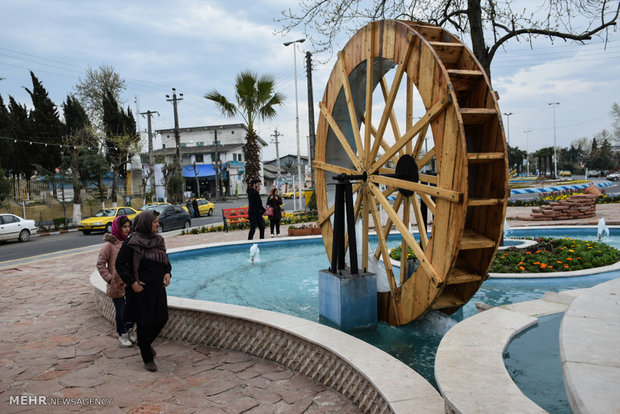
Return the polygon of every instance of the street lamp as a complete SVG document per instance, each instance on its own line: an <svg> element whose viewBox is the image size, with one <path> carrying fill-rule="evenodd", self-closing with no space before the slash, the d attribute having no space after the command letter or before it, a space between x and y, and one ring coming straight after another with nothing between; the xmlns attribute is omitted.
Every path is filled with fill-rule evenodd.
<svg viewBox="0 0 620 414"><path fill-rule="evenodd" d="M509 124L510 116L514 114L511 112L507 113L504 113L507 119L507 128L508 132L507 137L508 145L510 145L510 128Z"/></svg>
<svg viewBox="0 0 620 414"><path fill-rule="evenodd" d="M559 102L558 102L547 103L553 107L553 118L554 138L554 178L557 178L557 159L556 138L556 119L555 112L556 106L560 104Z"/></svg>
<svg viewBox="0 0 620 414"><path fill-rule="evenodd" d="M294 66L295 80L295 89L296 123L297 162L298 176L298 181L300 196L300 204L299 208L301 211L301 184L302 182L301 165L300 146L299 129L298 100L297 76L296 63L296 54L295 43L302 43L306 40L303 38L289 42L282 43L285 46L293 45ZM293 186L293 193L295 190Z"/></svg>
<svg viewBox="0 0 620 414"><path fill-rule="evenodd" d="M530 169L529 164L530 166L529 159L529 134L531 131L532 130L528 129L524 131L526 134L526 159L527 171L527 175L528 177L530 173Z"/></svg>

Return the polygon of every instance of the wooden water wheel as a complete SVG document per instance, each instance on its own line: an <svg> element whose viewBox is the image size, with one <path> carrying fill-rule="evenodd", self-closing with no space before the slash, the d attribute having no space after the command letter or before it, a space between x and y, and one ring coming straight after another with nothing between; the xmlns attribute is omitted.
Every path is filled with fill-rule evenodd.
<svg viewBox="0 0 620 414"><path fill-rule="evenodd" d="M361 269L366 270L374 255L386 269L390 292L379 294L379 318L393 325L407 324L431 308L451 313L464 305L478 289L486 277L501 237L508 192L508 172L507 153L500 109L486 74L471 52L456 37L439 27L403 21L377 21L369 24L356 33L339 53L337 62L331 73L320 108L315 157L317 208L327 254L331 259L334 176L340 174L363 176L352 183L355 197L354 215L362 224ZM403 253L410 247L420 264L408 280L404 271L396 278L389 259L388 235L393 226L401 233ZM377 234L378 246L375 251L368 244L371 222ZM432 230L428 232L423 219L424 205L432 217ZM419 228L419 242L414 238L409 228L411 221ZM406 268L406 255L402 256L400 269Z"/></svg>

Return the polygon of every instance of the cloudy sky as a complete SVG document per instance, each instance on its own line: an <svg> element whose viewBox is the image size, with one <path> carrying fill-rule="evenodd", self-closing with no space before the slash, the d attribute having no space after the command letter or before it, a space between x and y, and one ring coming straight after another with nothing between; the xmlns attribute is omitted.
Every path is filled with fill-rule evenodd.
<svg viewBox="0 0 620 414"><path fill-rule="evenodd" d="M232 99L234 76L245 68L276 78L277 89L287 96L286 104L275 119L258 124L261 137L270 142L276 127L282 135L280 154L296 154L294 65L292 47L283 47L283 42L303 37L301 31L283 36L275 32L281 27L274 21L283 9L298 7L296 0L225 1L219 0L147 1L3 0L0 9L0 79L0 92L6 104L9 95L29 107L30 99L23 87L31 87L29 71L33 71L48 91L52 100L60 106L90 65L95 68L102 64L112 65L128 85L122 99L135 112L158 111L160 116L153 119L154 130L174 127L172 104L165 99L173 87L184 96L178 107L181 128L242 121L223 117L212 103L202 97L214 88ZM586 46L556 41L553 45L547 40L536 41L533 51L526 42L511 42L495 57L492 69L494 87L499 92L501 112L509 114L510 144L530 151L553 144L553 107L547 104L556 101L556 129L558 146L568 146L575 139L592 136L604 129L611 130L612 119L609 114L613 102L620 103L620 34L611 31L607 44L597 38ZM297 65L301 150L305 156L308 118L304 54L311 46L301 43L297 53ZM316 56L313 68L315 115L334 61L330 55ZM275 158L275 145L271 144L265 149L265 160ZM139 118L139 128L146 129L146 119Z"/></svg>

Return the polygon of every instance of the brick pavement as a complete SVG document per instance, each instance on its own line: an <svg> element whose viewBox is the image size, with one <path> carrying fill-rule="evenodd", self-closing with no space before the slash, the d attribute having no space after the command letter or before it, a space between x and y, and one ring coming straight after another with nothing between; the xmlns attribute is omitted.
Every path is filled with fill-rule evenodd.
<svg viewBox="0 0 620 414"><path fill-rule="evenodd" d="M0 413L43 412L169 413L358 413L359 409L342 395L296 372L275 363L236 352L160 339L156 341L158 372L150 373L144 369L137 347L120 349L114 327L96 313L88 276L95 268L98 249L53 259L41 260L0 269ZM245 239L247 231L166 237L169 248L192 244ZM110 403L106 405L80 405L58 406L10 405L10 399L25 395L45 396L48 404L61 397L79 399L83 404ZM93 397L101 400L84 400Z"/></svg>

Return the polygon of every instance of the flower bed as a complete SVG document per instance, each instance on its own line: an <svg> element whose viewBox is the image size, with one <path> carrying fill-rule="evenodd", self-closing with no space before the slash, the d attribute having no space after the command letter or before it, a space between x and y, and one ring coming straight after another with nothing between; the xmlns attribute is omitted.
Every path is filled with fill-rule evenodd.
<svg viewBox="0 0 620 414"><path fill-rule="evenodd" d="M288 236L298 236L321 235L321 228L314 223L309 224L303 224L293 225L289 226L288 231Z"/></svg>

